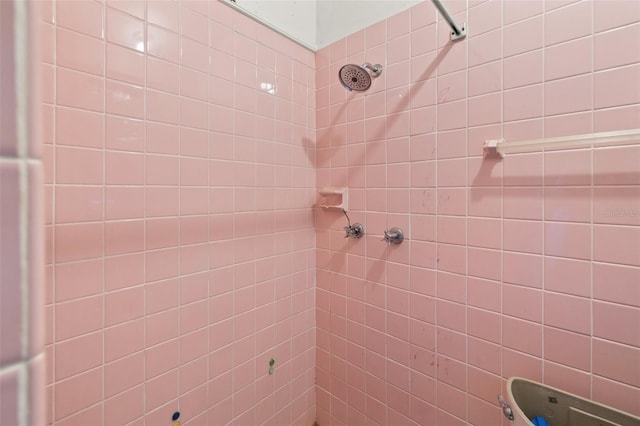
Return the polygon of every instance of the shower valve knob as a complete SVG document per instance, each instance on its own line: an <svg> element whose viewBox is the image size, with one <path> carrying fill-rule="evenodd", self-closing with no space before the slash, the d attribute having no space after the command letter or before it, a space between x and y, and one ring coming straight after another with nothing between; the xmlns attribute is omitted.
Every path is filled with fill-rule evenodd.
<svg viewBox="0 0 640 426"><path fill-rule="evenodd" d="M404 237L402 229L398 227L394 227L388 230L384 230L384 236L382 241L386 241L389 246L392 244L399 244L403 241Z"/></svg>
<svg viewBox="0 0 640 426"><path fill-rule="evenodd" d="M355 223L354 225L345 226L343 229L345 230L345 237L343 238L361 238L364 234L364 230L363 226L359 223Z"/></svg>

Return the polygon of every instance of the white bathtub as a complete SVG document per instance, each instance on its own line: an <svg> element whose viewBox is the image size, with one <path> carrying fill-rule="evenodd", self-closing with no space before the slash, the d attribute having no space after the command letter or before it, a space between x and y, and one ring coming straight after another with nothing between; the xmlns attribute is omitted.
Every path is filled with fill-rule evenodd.
<svg viewBox="0 0 640 426"><path fill-rule="evenodd" d="M531 426L534 424L528 420L541 415L552 426L640 426L640 418L632 415L561 390L522 378L512 377L507 381L507 400L513 413L513 426Z"/></svg>

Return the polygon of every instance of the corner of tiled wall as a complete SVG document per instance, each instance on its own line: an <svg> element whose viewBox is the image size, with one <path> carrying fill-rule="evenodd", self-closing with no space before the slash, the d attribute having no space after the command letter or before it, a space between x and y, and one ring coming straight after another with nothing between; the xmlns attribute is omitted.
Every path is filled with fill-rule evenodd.
<svg viewBox="0 0 640 426"><path fill-rule="evenodd" d="M39 4L15 1L2 1L0 5L0 424L23 426L44 424L45 401L44 392L45 363L43 351L43 293L42 172L40 159L39 116L39 77L37 73L37 33L34 29Z"/></svg>
<svg viewBox="0 0 640 426"><path fill-rule="evenodd" d="M521 140L640 128L640 4L636 1L480 0L443 2L457 21L468 23L468 38L451 44L448 27L429 0L327 46L317 53L317 177L319 186L349 186L350 220L362 222L369 237L351 241L342 238L343 217L339 213L319 212L317 235L317 347L318 419L321 424L396 424L497 425L504 421L495 400L510 376L519 375L558 387L640 415L640 174L640 147L637 140L626 146L524 153L491 160L482 157L482 143L487 139ZM366 62L383 64L383 73L365 93L347 93L335 78L342 64ZM379 241L383 228L402 226L406 237L401 245L387 248Z"/></svg>
<svg viewBox="0 0 640 426"><path fill-rule="evenodd" d="M47 424L164 424L179 409L182 424L265 424L311 423L315 417L314 356L314 225L311 207L315 191L314 158L314 54L217 0L181 1L51 0L41 21L43 102L46 230L47 404ZM267 374L272 356L276 362L274 375Z"/></svg>

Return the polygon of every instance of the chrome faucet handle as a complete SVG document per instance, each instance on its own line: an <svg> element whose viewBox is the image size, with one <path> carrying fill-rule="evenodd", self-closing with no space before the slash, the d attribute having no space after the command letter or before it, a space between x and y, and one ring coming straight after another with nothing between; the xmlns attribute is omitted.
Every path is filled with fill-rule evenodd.
<svg viewBox="0 0 640 426"><path fill-rule="evenodd" d="M400 244L403 240L404 237L402 229L398 227L393 227L388 230L384 230L384 235L381 241L386 241L389 246L392 244Z"/></svg>
<svg viewBox="0 0 640 426"><path fill-rule="evenodd" d="M355 223L354 225L350 225L343 228L345 232L345 237L343 238L361 238L364 234L364 227L359 223Z"/></svg>

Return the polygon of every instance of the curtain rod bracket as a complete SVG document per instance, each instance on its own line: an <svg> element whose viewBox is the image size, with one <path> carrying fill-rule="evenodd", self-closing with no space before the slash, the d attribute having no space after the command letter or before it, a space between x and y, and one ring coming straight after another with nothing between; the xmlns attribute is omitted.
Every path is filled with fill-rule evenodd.
<svg viewBox="0 0 640 426"><path fill-rule="evenodd" d="M460 26L458 26L449 12L446 7L442 4L440 0L432 0L434 5L452 29L450 38L452 42L454 42L463 39L467 36L467 26L465 22Z"/></svg>
<svg viewBox="0 0 640 426"><path fill-rule="evenodd" d="M463 22L461 26L456 29L459 31L453 30L451 31L451 35L450 40L453 42L460 40L466 37L467 35L467 28L466 23Z"/></svg>

